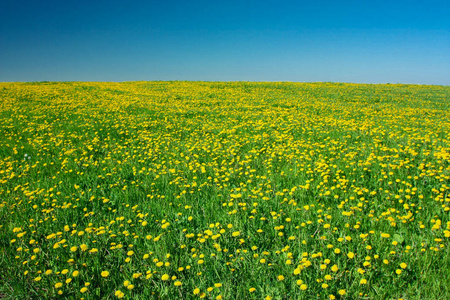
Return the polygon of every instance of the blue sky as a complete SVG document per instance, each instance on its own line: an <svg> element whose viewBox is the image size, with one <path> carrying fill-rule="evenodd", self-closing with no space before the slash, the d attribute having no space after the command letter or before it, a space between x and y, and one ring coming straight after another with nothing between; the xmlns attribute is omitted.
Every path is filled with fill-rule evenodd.
<svg viewBox="0 0 450 300"><path fill-rule="evenodd" d="M0 81L123 81L146 80L263 81L291 81L310 82L323 81L367 83L410 83L450 85L450 0L410 1L244 1L170 1L29 1L3 1L0 10Z"/></svg>

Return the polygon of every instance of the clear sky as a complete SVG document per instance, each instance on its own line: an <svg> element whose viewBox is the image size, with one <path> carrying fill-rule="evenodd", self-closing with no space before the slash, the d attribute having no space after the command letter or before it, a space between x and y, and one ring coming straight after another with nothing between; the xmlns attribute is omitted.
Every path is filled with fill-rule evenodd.
<svg viewBox="0 0 450 300"><path fill-rule="evenodd" d="M146 80L263 81L290 81L311 82L322 81L366 83L413 83L450 85L450 0L368 1L281 1L212 0L204 1L122 1L110 0L90 1L80 0L36 1L16 0L0 2L0 81L123 81Z"/></svg>

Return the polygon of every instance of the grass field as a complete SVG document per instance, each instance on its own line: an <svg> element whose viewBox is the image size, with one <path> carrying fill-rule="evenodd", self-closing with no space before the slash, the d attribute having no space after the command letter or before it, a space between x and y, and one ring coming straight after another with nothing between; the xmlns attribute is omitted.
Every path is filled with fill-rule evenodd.
<svg viewBox="0 0 450 300"><path fill-rule="evenodd" d="M325 299L450 299L450 86L442 86L311 83L130 82L126 83L0 83L0 298L13 299Z"/></svg>

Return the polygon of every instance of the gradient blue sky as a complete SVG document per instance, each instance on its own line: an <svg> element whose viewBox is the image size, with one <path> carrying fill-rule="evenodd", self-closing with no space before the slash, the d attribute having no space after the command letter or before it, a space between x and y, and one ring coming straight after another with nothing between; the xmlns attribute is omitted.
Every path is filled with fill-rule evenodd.
<svg viewBox="0 0 450 300"><path fill-rule="evenodd" d="M450 85L450 0L408 1L232 1L113 1L31 1L2 1L0 8L0 81L123 81L146 80L263 81L298 81L302 82L323 81L367 83L413 83Z"/></svg>

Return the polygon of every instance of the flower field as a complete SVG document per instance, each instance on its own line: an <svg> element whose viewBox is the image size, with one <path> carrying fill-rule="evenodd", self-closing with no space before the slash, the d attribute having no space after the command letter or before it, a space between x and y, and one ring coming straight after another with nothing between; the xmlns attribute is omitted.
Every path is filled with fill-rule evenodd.
<svg viewBox="0 0 450 300"><path fill-rule="evenodd" d="M73 83L0 83L0 299L282 299L450 299L450 86L341 84L331 83L171 82Z"/></svg>

